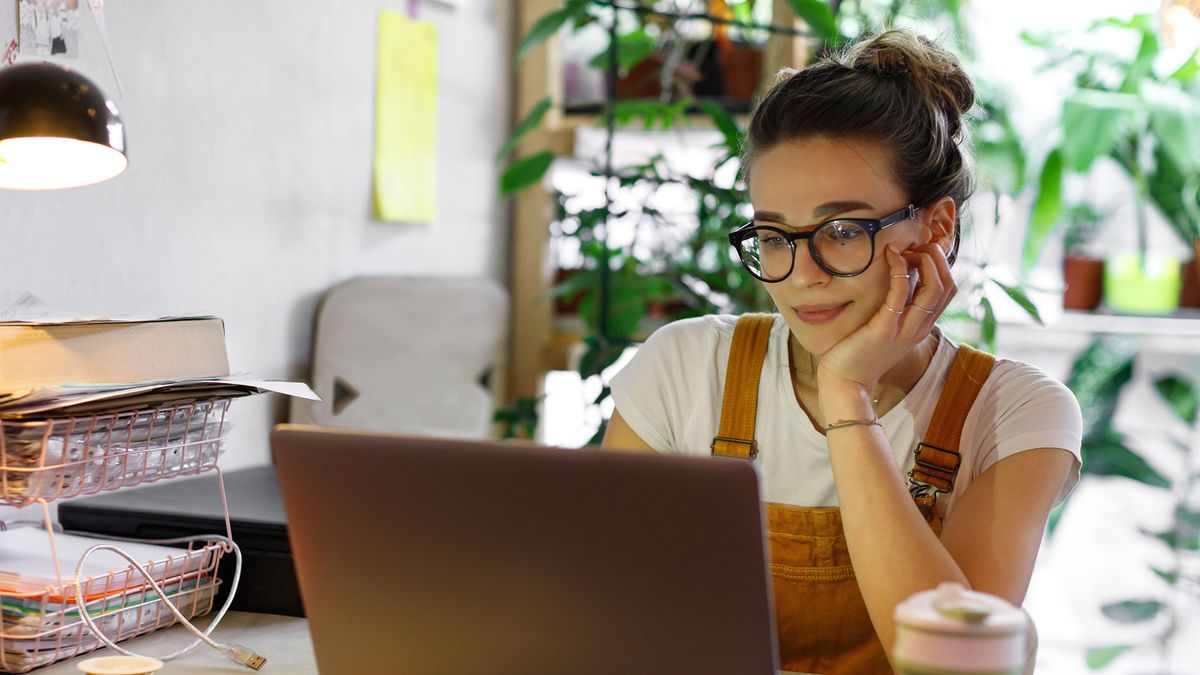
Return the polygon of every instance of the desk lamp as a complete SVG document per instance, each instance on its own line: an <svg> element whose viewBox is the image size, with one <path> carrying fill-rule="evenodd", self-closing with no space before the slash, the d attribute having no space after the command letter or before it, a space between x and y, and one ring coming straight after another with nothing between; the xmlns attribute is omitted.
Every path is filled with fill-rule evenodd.
<svg viewBox="0 0 1200 675"><path fill-rule="evenodd" d="M116 108L92 81L72 69L49 63L23 63L0 69L0 189L43 190L82 186L104 181L121 173L127 165L123 124Z"/></svg>

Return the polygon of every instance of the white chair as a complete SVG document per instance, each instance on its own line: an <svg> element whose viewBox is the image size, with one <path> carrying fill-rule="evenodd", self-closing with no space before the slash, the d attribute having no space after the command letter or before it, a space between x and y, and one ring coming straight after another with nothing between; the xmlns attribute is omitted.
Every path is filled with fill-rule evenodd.
<svg viewBox="0 0 1200 675"><path fill-rule="evenodd" d="M341 283L325 293L318 307L314 328L310 383L322 401L292 400L291 422L402 434L465 438L487 438L490 434L494 400L486 382L500 357L507 326L509 297L502 287L491 280L471 278L361 277Z"/></svg>

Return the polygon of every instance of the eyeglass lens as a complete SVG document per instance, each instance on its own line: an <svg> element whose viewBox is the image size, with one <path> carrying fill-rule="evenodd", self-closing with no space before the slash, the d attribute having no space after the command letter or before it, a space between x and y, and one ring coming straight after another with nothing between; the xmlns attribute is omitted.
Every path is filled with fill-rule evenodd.
<svg viewBox="0 0 1200 675"><path fill-rule="evenodd" d="M810 250L821 267L834 274L855 274L864 270L871 262L873 252L870 233L861 225L853 221L832 221L817 229L810 240L811 246ZM756 229L753 234L741 240L739 254L743 262L758 276L769 281L781 280L788 276L793 265L794 247L787 239L773 229Z"/></svg>

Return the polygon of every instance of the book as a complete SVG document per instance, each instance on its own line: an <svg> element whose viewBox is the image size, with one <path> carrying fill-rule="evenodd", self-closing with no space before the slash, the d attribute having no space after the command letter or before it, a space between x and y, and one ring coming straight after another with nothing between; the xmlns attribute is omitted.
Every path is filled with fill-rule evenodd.
<svg viewBox="0 0 1200 675"><path fill-rule="evenodd" d="M0 393L20 392L65 384L103 384L229 376L223 321L215 317L183 317L148 320L98 320L74 322L0 322Z"/></svg>

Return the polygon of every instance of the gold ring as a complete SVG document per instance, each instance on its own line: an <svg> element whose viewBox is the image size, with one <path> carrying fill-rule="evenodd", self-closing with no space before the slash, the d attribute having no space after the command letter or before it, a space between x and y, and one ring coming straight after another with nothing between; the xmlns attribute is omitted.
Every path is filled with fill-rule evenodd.
<svg viewBox="0 0 1200 675"><path fill-rule="evenodd" d="M895 309L891 307L885 303L884 306L887 310L899 316L903 316L903 312Z"/></svg>
<svg viewBox="0 0 1200 675"><path fill-rule="evenodd" d="M915 309L923 312L927 314L934 314L935 312L931 310L924 308L913 303L913 304L908 305Z"/></svg>
<svg viewBox="0 0 1200 675"><path fill-rule="evenodd" d="M911 277L907 274L903 274L905 275L891 275L892 278L901 278L908 279Z"/></svg>

